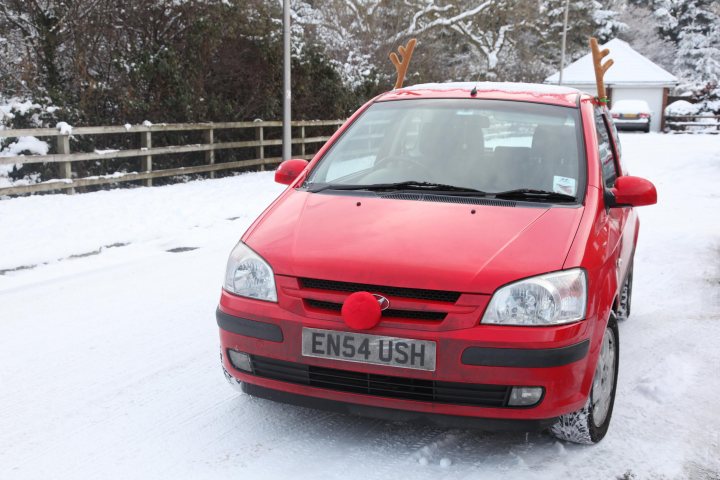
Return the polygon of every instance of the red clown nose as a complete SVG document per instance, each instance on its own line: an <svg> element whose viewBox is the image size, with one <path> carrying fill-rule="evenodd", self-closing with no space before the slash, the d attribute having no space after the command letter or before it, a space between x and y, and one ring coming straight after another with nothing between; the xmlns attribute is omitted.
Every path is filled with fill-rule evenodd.
<svg viewBox="0 0 720 480"><path fill-rule="evenodd" d="M361 291L351 294L345 301L342 307L341 313L344 321L350 328L357 330L367 330L376 326L381 318L381 308L376 297L368 292Z"/></svg>

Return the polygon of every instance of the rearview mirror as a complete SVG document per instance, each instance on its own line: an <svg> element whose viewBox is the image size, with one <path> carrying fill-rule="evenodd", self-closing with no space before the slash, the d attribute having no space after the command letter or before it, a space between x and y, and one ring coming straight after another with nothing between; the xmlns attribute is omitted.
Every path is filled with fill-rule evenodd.
<svg viewBox="0 0 720 480"><path fill-rule="evenodd" d="M649 181L640 177L628 176L621 176L616 179L615 186L611 190L614 196L614 206L631 206L635 207L642 206L657 204L657 194L655 186Z"/></svg>
<svg viewBox="0 0 720 480"><path fill-rule="evenodd" d="M304 170L308 164L307 160L299 159L291 159L281 163L275 173L275 182L286 185L292 184L295 180Z"/></svg>

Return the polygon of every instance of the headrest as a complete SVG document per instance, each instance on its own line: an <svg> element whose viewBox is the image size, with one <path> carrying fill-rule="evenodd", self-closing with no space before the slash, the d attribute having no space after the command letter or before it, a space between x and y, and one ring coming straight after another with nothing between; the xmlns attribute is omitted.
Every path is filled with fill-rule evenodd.
<svg viewBox="0 0 720 480"><path fill-rule="evenodd" d="M533 135L532 148L534 155L544 158L551 158L549 157L568 159L568 160L577 159L577 141L575 127L562 125L539 125Z"/></svg>
<svg viewBox="0 0 720 480"><path fill-rule="evenodd" d="M425 123L422 127L420 133L420 148L423 154L435 157L452 155L459 152L463 153L476 150L479 154L484 148L483 119L487 124L487 118L473 115L464 116L452 113L432 122Z"/></svg>

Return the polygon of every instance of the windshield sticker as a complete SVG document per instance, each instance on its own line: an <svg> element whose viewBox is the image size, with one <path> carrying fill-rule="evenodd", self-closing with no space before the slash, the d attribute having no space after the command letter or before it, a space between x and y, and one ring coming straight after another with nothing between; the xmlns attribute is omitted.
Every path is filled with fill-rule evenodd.
<svg viewBox="0 0 720 480"><path fill-rule="evenodd" d="M576 193L576 179L567 177L559 176L555 175L553 181L553 192L558 193L565 194L574 196Z"/></svg>

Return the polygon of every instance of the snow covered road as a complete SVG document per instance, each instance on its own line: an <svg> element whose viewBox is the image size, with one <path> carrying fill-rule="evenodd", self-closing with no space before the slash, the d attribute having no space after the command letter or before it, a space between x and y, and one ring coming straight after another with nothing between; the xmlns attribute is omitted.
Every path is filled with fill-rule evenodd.
<svg viewBox="0 0 720 480"><path fill-rule="evenodd" d="M633 316L620 326L621 358L618 396L608 437L596 447L564 445L543 434L486 433L389 423L281 405L240 395L226 384L220 368L215 310L227 255L246 227L280 191L269 172L156 188L0 200L0 479L170 478L337 479L397 477L399 473L414 479L537 478L677 478L720 479L720 243L720 136L623 135L624 156L632 172L656 182L660 205L641 209L642 224L635 266Z"/></svg>

